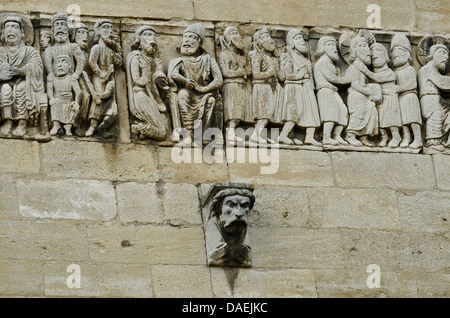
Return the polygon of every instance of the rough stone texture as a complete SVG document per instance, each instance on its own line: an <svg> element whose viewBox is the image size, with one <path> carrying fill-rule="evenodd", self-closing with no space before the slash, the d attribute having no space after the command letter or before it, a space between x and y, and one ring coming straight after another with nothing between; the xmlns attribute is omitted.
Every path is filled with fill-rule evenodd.
<svg viewBox="0 0 450 318"><path fill-rule="evenodd" d="M36 261L26 261L4 260L0 260L0 296L43 296L44 291L43 276L42 262ZM2 244L2 250L4 247Z"/></svg>
<svg viewBox="0 0 450 318"><path fill-rule="evenodd" d="M106 221L115 217L117 213L116 208L114 188L111 183L107 181L83 180L67 180L53 181L32 180L28 181L17 181L17 188L20 214L25 217L45 218L58 219L91 220Z"/></svg>
<svg viewBox="0 0 450 318"><path fill-rule="evenodd" d="M256 268L260 267L283 268L307 268L311 269L318 268L341 268L344 266L343 259L343 252L340 232L331 230L316 230L293 228L269 227L271 228L249 228L249 236L252 249L252 265Z"/></svg>
<svg viewBox="0 0 450 318"><path fill-rule="evenodd" d="M310 298L317 297L315 278L313 270L290 269L278 270L260 270L229 268L211 268L211 278L213 286L214 295L221 298L230 297L242 298L251 297L263 298L292 297L301 297Z"/></svg>
<svg viewBox="0 0 450 318"><path fill-rule="evenodd" d="M140 145L122 144L110 144L94 142L77 142L54 140L50 142L42 145L42 156L44 173L49 177L64 178L96 179L105 180L132 181L156 181L158 177L156 155L153 147Z"/></svg>
<svg viewBox="0 0 450 318"><path fill-rule="evenodd" d="M88 259L88 249L86 235L86 231L84 226L66 222L50 222L46 223L37 221L0 221L0 246L2 246L2 253L0 257L10 259L26 259L47 260L70 261L82 261Z"/></svg>
<svg viewBox="0 0 450 318"><path fill-rule="evenodd" d="M333 186L333 176L331 168L329 154L316 151L305 151L279 150L279 161L271 164L261 163L260 158L258 153L258 163L249 163L249 149L246 149L246 163L238 163L235 158L235 163L229 163L230 176L231 181L255 183L261 185L277 185L300 186ZM261 168L271 166L275 168L278 163L278 170L274 169L272 174L261 174ZM273 148L269 153L270 158L275 161L277 157L276 152Z"/></svg>
<svg viewBox="0 0 450 318"><path fill-rule="evenodd" d="M119 217L122 223L138 222L143 223L164 223L164 214L160 197L158 195L156 185L155 183L148 183L142 184L140 183L131 182L118 184L116 186L117 199L119 212Z"/></svg>
<svg viewBox="0 0 450 318"><path fill-rule="evenodd" d="M395 192L390 190L384 190L348 189L326 188L309 188L308 191L311 213L311 223L320 228L332 228L336 227L353 228L378 229L389 229L393 230L400 229L399 214Z"/></svg>
<svg viewBox="0 0 450 318"><path fill-rule="evenodd" d="M437 298L439 297L444 298L448 298L450 295L450 274L441 274L435 273L437 274L427 273L421 273L417 275L417 283L418 287L419 297L426 298Z"/></svg>
<svg viewBox="0 0 450 318"><path fill-rule="evenodd" d="M0 175L0 218L11 219L19 217L18 200L16 186L16 182L14 177L7 175Z"/></svg>
<svg viewBox="0 0 450 318"><path fill-rule="evenodd" d="M390 188L413 189L433 189L435 182L431 157L426 155L420 155L384 153L371 154L369 153L356 153L334 152L331 155L337 183L338 187L369 188Z"/></svg>
<svg viewBox="0 0 450 318"><path fill-rule="evenodd" d="M411 231L437 233L448 233L450 230L450 192L425 191L427 192L407 193L399 193L397 194L400 213L400 220L401 226L404 231Z"/></svg>
<svg viewBox="0 0 450 318"><path fill-rule="evenodd" d="M178 224L179 222L200 225L202 225L199 200L197 187L191 184L178 184L168 183L164 185L164 199L163 204L166 217L171 220L171 224Z"/></svg>
<svg viewBox="0 0 450 318"><path fill-rule="evenodd" d="M450 156L446 155L433 155L433 159L436 176L437 184L438 188L442 189L443 190L450 190Z"/></svg>
<svg viewBox="0 0 450 318"><path fill-rule="evenodd" d="M80 266L80 280L81 288L69 288L67 285L67 278L74 272L67 272L67 268L70 263L50 262L46 262L44 268L45 296L50 297L56 296L61 297L153 297L151 273L151 268L149 265L131 264L115 264L111 263L99 264L80 262L76 264Z"/></svg>
<svg viewBox="0 0 450 318"><path fill-rule="evenodd" d="M416 279L415 274L408 272L386 272L381 269L380 276L380 288L369 288L367 285L367 279L372 273L367 273L365 268L361 267L361 270L316 270L315 273L317 285L317 293L320 298L391 298L399 297L400 298L413 298L418 297Z"/></svg>
<svg viewBox="0 0 450 318"><path fill-rule="evenodd" d="M136 263L151 264L174 264L203 265L205 262L205 253L204 236L202 228L198 227L192 228L174 228L166 226L154 226L150 225L142 226L105 226L93 225L88 227L88 232L90 256L92 260L100 262L114 262L127 263L131 260Z"/></svg>
<svg viewBox="0 0 450 318"><path fill-rule="evenodd" d="M249 214L249 223L253 226L275 226L298 227L306 227L309 215L308 200L305 188L276 186L260 186L255 188L254 194L256 198L254 208Z"/></svg>
<svg viewBox="0 0 450 318"><path fill-rule="evenodd" d="M212 289L210 281L210 272L208 268L204 266L163 265L152 266L152 278L155 297L184 298L212 298Z"/></svg>
<svg viewBox="0 0 450 318"><path fill-rule="evenodd" d="M1 159L0 162L0 172L15 173L39 173L40 169L39 148L38 142L34 141L10 140L0 138Z"/></svg>

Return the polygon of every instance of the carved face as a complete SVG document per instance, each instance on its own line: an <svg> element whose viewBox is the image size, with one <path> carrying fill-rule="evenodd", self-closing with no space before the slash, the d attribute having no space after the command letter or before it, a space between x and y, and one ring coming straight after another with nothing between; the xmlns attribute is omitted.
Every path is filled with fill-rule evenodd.
<svg viewBox="0 0 450 318"><path fill-rule="evenodd" d="M238 30L233 30L229 35L230 40L231 44L237 48L237 49L242 50L244 49L244 43L242 38L241 35Z"/></svg>
<svg viewBox="0 0 450 318"><path fill-rule="evenodd" d="M40 39L40 44L43 51L47 48L50 47L52 42L51 35L47 33L42 33Z"/></svg>
<svg viewBox="0 0 450 318"><path fill-rule="evenodd" d="M438 48L434 53L433 55L433 59L437 66L439 70L439 71L444 72L446 69L447 64L449 60L449 54L446 50L442 48Z"/></svg>
<svg viewBox="0 0 450 318"><path fill-rule="evenodd" d="M140 46L146 53L150 55L154 53L156 48L156 34L151 30L146 30L141 34L140 39Z"/></svg>
<svg viewBox="0 0 450 318"><path fill-rule="evenodd" d="M231 196L227 196L223 199L221 208L222 212L220 215L220 224L223 229L227 232L233 234L240 233L246 229L247 225L247 217L250 207L250 200L248 197L239 195L235 195Z"/></svg>
<svg viewBox="0 0 450 318"><path fill-rule="evenodd" d="M113 44L114 40L113 33L113 27L111 23L107 22L105 22L100 26L99 31L100 36L105 43L109 45Z"/></svg>
<svg viewBox="0 0 450 318"><path fill-rule="evenodd" d="M273 52L275 49L275 41L267 32L263 32L265 33L262 33L259 39L258 43L265 51L269 52Z"/></svg>
<svg viewBox="0 0 450 318"><path fill-rule="evenodd" d="M400 46L397 46L391 49L391 57L392 65L395 67L403 66L403 65L407 64L410 57L410 52L406 49L405 48Z"/></svg>
<svg viewBox="0 0 450 318"><path fill-rule="evenodd" d="M372 62L371 57L371 51L367 42L365 41L360 41L356 44L355 48L356 52L356 56L363 61L365 65L369 66L371 63Z"/></svg>
<svg viewBox="0 0 450 318"><path fill-rule="evenodd" d="M63 76L67 75L70 69L71 65L71 63L70 58L69 58L66 56L60 56L62 57L57 57L55 65L56 69L56 75L60 77Z"/></svg>
<svg viewBox="0 0 450 318"><path fill-rule="evenodd" d="M301 34L299 34L295 36L293 40L294 48L300 52L302 54L307 54L308 52L308 50L306 42Z"/></svg>
<svg viewBox="0 0 450 318"><path fill-rule="evenodd" d="M195 54L198 50L200 47L200 38L197 34L190 32L186 32L183 34L182 41L180 51L182 55L186 55L190 56Z"/></svg>
<svg viewBox="0 0 450 318"><path fill-rule="evenodd" d="M76 30L75 37L75 42L79 45L81 49L86 50L88 47L88 30L87 30L83 28L80 28Z"/></svg>
<svg viewBox="0 0 450 318"><path fill-rule="evenodd" d="M386 63L386 54L382 47L381 47L377 45L371 48L372 60L372 65L375 67L381 67L385 65Z"/></svg>
<svg viewBox="0 0 450 318"><path fill-rule="evenodd" d="M53 32L55 40L58 43L65 43L69 40L68 35L69 37L69 29L66 21L64 20L56 20L53 24Z"/></svg>
<svg viewBox="0 0 450 318"><path fill-rule="evenodd" d="M4 35L7 44L10 45L18 45L24 35L23 34L19 23L12 21L8 22L6 22L2 31Z"/></svg>
<svg viewBox="0 0 450 318"><path fill-rule="evenodd" d="M339 56L336 42L332 41L329 41L324 44L324 51L327 56L333 61L336 62L339 60Z"/></svg>

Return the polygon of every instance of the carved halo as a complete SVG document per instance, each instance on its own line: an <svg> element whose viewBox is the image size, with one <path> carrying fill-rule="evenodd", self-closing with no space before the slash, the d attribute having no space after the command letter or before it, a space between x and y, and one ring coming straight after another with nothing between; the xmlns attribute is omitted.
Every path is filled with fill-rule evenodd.
<svg viewBox="0 0 450 318"><path fill-rule="evenodd" d="M444 44L449 50L450 52L450 40L442 36L432 35L434 36L427 36L423 38L422 39L419 43L417 47L417 53L416 51L417 58L419 62L422 66L428 63L427 56L429 55L429 51L431 47L435 44ZM446 74L450 72L450 62L449 64L448 62L447 67L445 72Z"/></svg>
<svg viewBox="0 0 450 318"><path fill-rule="evenodd" d="M3 22L8 18L12 16L18 18L22 21L22 25L24 30L25 36L25 44L30 46L33 44L34 40L34 31L32 23L30 19L24 15L17 13L3 13L1 14L0 15L0 33L2 30Z"/></svg>

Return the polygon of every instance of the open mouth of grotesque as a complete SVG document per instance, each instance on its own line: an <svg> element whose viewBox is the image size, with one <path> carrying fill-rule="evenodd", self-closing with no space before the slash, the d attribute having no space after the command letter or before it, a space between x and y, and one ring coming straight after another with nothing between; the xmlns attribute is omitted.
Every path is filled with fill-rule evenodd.
<svg viewBox="0 0 450 318"><path fill-rule="evenodd" d="M236 229L245 228L247 226L247 222L246 222L242 220L237 220L232 222L225 227L228 229Z"/></svg>

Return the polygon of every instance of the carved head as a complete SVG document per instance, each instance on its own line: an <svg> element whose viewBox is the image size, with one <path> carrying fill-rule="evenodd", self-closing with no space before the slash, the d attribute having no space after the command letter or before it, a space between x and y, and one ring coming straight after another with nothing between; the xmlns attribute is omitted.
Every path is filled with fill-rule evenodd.
<svg viewBox="0 0 450 318"><path fill-rule="evenodd" d="M133 50L134 49L140 49L149 55L153 55L156 51L157 50L156 37L156 32L154 28L150 26L143 26L139 28L138 28L135 33L136 37L135 41L132 45Z"/></svg>
<svg viewBox="0 0 450 318"><path fill-rule="evenodd" d="M275 40L271 37L269 31L265 28L259 29L261 30L256 31L253 37L253 40L256 45L261 49L267 52L274 52L275 48L276 48L275 44Z"/></svg>
<svg viewBox="0 0 450 318"><path fill-rule="evenodd" d="M52 18L52 30L54 38L56 43L59 43L63 44L69 41L69 34L68 19L68 15L64 13L57 13L59 14L55 14Z"/></svg>
<svg viewBox="0 0 450 318"><path fill-rule="evenodd" d="M449 49L443 44L436 44L430 47L428 58L429 60L433 60L437 67L440 72L444 72L448 63L449 59Z"/></svg>
<svg viewBox="0 0 450 318"><path fill-rule="evenodd" d="M67 55L58 55L55 62L55 68L56 74L58 77L62 77L68 74L70 69L72 65L72 61L70 57Z"/></svg>
<svg viewBox="0 0 450 318"><path fill-rule="evenodd" d="M300 30L293 30L289 31L286 37L286 42L287 46L295 49L302 54L307 54L308 52L308 48L306 43Z"/></svg>
<svg viewBox="0 0 450 318"><path fill-rule="evenodd" d="M52 46L53 42L52 36L50 31L46 30L41 30L40 39L40 44L42 51L45 51L45 49L51 46Z"/></svg>
<svg viewBox="0 0 450 318"><path fill-rule="evenodd" d="M98 43L100 39L106 44L110 46L114 45L114 39L113 26L111 21L107 19L100 19L95 23L94 28L94 43Z"/></svg>
<svg viewBox="0 0 450 318"><path fill-rule="evenodd" d="M408 63L412 64L413 61L411 51L411 46L410 42L406 36L406 35L400 33L393 36L391 41L391 45L390 56L393 67L397 67L402 66Z"/></svg>
<svg viewBox="0 0 450 318"><path fill-rule="evenodd" d="M369 66L371 63L371 52L367 39L363 37L357 37L359 36L352 38L351 42L350 43L350 53L349 60L351 64L354 61L358 58L366 65Z"/></svg>
<svg viewBox="0 0 450 318"><path fill-rule="evenodd" d="M225 29L224 34L224 38L228 45L233 46L237 49L241 51L244 50L244 43L241 35L239 31L236 27L232 26L229 26Z"/></svg>
<svg viewBox="0 0 450 318"><path fill-rule="evenodd" d="M192 56L197 53L201 49L203 50L202 46L206 31L202 24L196 23L188 26L184 32L182 38L180 47L180 51L182 55Z"/></svg>
<svg viewBox="0 0 450 318"><path fill-rule="evenodd" d="M74 41L79 45L82 50L87 50L88 48L88 41L89 33L88 28L85 24L81 23L77 23L74 28Z"/></svg>
<svg viewBox="0 0 450 318"><path fill-rule="evenodd" d="M339 59L339 55L337 46L337 42L335 38L328 36L324 36L319 39L317 46L317 49L315 55L317 57L319 57L325 54L334 62L337 62Z"/></svg>
<svg viewBox="0 0 450 318"><path fill-rule="evenodd" d="M370 46L372 58L372 65L377 68L381 67L390 62L387 50L386 49L382 44L378 43L375 43Z"/></svg>
<svg viewBox="0 0 450 318"><path fill-rule="evenodd" d="M253 207L255 200L253 192L247 189L228 188L220 191L213 198L211 209L218 221L222 233L227 233L233 235L245 234L247 226L247 216L249 212Z"/></svg>
<svg viewBox="0 0 450 318"><path fill-rule="evenodd" d="M13 46L17 45L25 40L25 35L21 19L16 16L12 16L5 19L3 23L2 28L1 41L9 45L13 45Z"/></svg>

